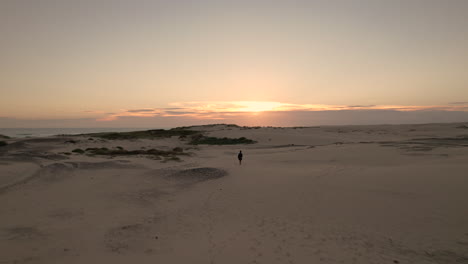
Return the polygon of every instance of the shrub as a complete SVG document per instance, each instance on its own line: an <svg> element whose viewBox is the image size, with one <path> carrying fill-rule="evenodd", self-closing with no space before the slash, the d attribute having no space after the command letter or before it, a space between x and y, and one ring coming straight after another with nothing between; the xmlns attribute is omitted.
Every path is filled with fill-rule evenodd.
<svg viewBox="0 0 468 264"><path fill-rule="evenodd" d="M238 138L226 138L228 137L221 138L213 137L198 136L194 137L190 143L190 144L195 145L205 144L206 145L226 145L245 144L253 144L257 142L255 141L244 137Z"/></svg>
<svg viewBox="0 0 468 264"><path fill-rule="evenodd" d="M181 160L179 157L175 156L168 156L170 157L166 157L162 162L175 161L180 162Z"/></svg>
<svg viewBox="0 0 468 264"><path fill-rule="evenodd" d="M180 136L178 137L192 135L198 133L197 131L189 130L178 128L172 129L167 130L161 129L141 131L127 132L108 132L100 133L86 134L87 136L91 136L111 140L120 140L143 139L167 138L174 136Z"/></svg>
<svg viewBox="0 0 468 264"><path fill-rule="evenodd" d="M172 151L167 151L154 149L144 150L134 150L116 149L110 150L106 148L87 148L86 151L87 152L94 155L108 155L115 156L144 155L164 156L185 155L189 155L187 154L182 152Z"/></svg>
<svg viewBox="0 0 468 264"><path fill-rule="evenodd" d="M71 151L75 153L81 154L85 153L85 151L81 149L78 148L73 150Z"/></svg>
<svg viewBox="0 0 468 264"><path fill-rule="evenodd" d="M176 147L171 151L178 152L183 152L183 149L180 147Z"/></svg>
<svg viewBox="0 0 468 264"><path fill-rule="evenodd" d="M110 153L109 149L105 148L87 148L86 151L96 155L112 155L108 153ZM122 150L116 150L113 152L119 152Z"/></svg>
<svg viewBox="0 0 468 264"><path fill-rule="evenodd" d="M0 147L6 146L8 144L4 141L0 141Z"/></svg>

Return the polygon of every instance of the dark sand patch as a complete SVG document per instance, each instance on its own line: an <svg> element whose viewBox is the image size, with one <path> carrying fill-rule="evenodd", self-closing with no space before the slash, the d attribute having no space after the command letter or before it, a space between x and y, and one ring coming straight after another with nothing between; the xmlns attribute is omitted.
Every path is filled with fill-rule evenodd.
<svg viewBox="0 0 468 264"><path fill-rule="evenodd" d="M195 168L178 171L169 175L168 178L172 180L176 180L186 182L194 182L192 183L200 182L217 179L221 178L228 175L227 171L220 169L216 168L204 167L199 168Z"/></svg>
<svg viewBox="0 0 468 264"><path fill-rule="evenodd" d="M3 229L4 236L5 236L7 240L29 239L33 239L44 238L46 235L35 227L27 226L18 226L14 227Z"/></svg>
<svg viewBox="0 0 468 264"><path fill-rule="evenodd" d="M33 180L40 180L48 182L56 182L73 176L73 172L77 170L84 170L107 169L131 169L140 168L142 167L137 165L131 164L127 164L116 161L107 161L105 162L76 162L54 163L43 167L29 177L23 178L20 180L4 186L0 186L0 195L7 191L19 186L27 183Z"/></svg>
<svg viewBox="0 0 468 264"><path fill-rule="evenodd" d="M71 175L73 168L63 163L54 163L49 165L48 165L39 170L34 176L33 174L33 178L37 178L48 182L53 182L61 180Z"/></svg>
<svg viewBox="0 0 468 264"><path fill-rule="evenodd" d="M66 220L70 219L79 218L83 216L84 214L82 210L74 210L66 208L61 208L63 209L57 209L50 212L48 214L49 217L54 218L60 220Z"/></svg>
<svg viewBox="0 0 468 264"><path fill-rule="evenodd" d="M428 254L426 255L437 263L443 264L460 263L468 263L468 254L461 254L453 251L447 250L435 250L437 251L427 252L424 253Z"/></svg>
<svg viewBox="0 0 468 264"><path fill-rule="evenodd" d="M0 155L4 155L6 153L10 151L16 150L24 148L26 144L22 141L17 141L19 142L7 143L9 144L0 148Z"/></svg>
<svg viewBox="0 0 468 264"><path fill-rule="evenodd" d="M138 205L143 206L150 206L154 205L154 201L155 201L163 196L170 194L169 192L163 191L157 188L147 188L149 189L145 189L129 192L118 194L117 193L116 198L129 203Z"/></svg>
<svg viewBox="0 0 468 264"><path fill-rule="evenodd" d="M65 177L70 175L73 169L61 163L54 163L43 167L33 174L31 176L23 178L20 180L4 186L0 187L0 195L14 188L25 184L35 179L39 179L50 182L61 180Z"/></svg>
<svg viewBox="0 0 468 264"><path fill-rule="evenodd" d="M29 139L31 140L24 140L11 143L4 147L0 148L0 159L10 161L29 162L38 163L40 159L56 161L66 160L70 158L65 155L58 154L50 151L55 147L47 142L51 140L54 143L57 139ZM48 144L33 144L38 140L39 143L43 140ZM58 143L63 143L63 139L59 139Z"/></svg>
<svg viewBox="0 0 468 264"><path fill-rule="evenodd" d="M129 169L142 168L141 166L134 164L129 164L128 162L119 160L117 161L93 162L64 162L67 164L71 165L72 168L77 169L87 170L106 169Z"/></svg>
<svg viewBox="0 0 468 264"><path fill-rule="evenodd" d="M468 147L468 136L457 136L459 137L447 138L419 138L410 140L402 141L389 141L379 142L381 146L390 147L396 147L403 150L408 151L431 151L437 148L464 147Z"/></svg>

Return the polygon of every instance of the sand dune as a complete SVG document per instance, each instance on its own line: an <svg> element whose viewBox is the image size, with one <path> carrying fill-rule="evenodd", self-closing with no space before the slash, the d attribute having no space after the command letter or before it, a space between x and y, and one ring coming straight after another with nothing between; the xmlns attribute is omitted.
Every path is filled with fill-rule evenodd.
<svg viewBox="0 0 468 264"><path fill-rule="evenodd" d="M257 144L237 145L189 145L189 138L176 136L156 139L109 140L90 136L69 136L32 139L5 139L8 145L0 148L0 263L468 263L468 173L468 130L459 124L429 124L421 125L343 126L299 128L250 128L221 125L188 128L204 132L204 136L253 139ZM237 152L241 149L245 153L242 167L237 163ZM106 148L105 155L91 154L95 148ZM162 150L161 155L150 154L152 149ZM131 155L124 151L140 150Z"/></svg>

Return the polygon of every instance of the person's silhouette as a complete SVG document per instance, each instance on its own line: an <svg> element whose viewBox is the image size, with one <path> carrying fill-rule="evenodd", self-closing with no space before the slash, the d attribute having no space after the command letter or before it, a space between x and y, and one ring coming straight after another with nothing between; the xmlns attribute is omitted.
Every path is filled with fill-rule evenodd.
<svg viewBox="0 0 468 264"><path fill-rule="evenodd" d="M238 155L239 165L241 165L243 157L242 151L240 151Z"/></svg>

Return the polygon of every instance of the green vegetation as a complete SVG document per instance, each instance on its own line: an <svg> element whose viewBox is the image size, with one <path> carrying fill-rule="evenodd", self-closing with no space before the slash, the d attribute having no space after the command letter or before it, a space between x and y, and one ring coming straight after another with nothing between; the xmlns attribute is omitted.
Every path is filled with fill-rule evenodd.
<svg viewBox="0 0 468 264"><path fill-rule="evenodd" d="M0 141L0 147L6 146L8 144L4 141Z"/></svg>
<svg viewBox="0 0 468 264"><path fill-rule="evenodd" d="M88 148L87 147L86 152L93 155L103 155L118 156L141 155L147 155L160 156L169 157L177 155L188 155L188 153L184 153L182 149L178 148L181 150L179 151L167 151L154 149L144 150L131 150L119 149L97 148Z"/></svg>
<svg viewBox="0 0 468 264"><path fill-rule="evenodd" d="M182 161L179 157L175 156L168 156L170 157L165 157L165 159L161 162L165 162L163 163L170 161L175 161L179 162Z"/></svg>
<svg viewBox="0 0 468 264"><path fill-rule="evenodd" d="M229 128L233 128L233 127L237 128L241 127L235 124L227 124L221 123L219 124L212 124L202 125L188 126L178 127L173 129L181 130L185 129L189 129L193 127L197 127L210 128L218 126L225 126Z"/></svg>
<svg viewBox="0 0 468 264"><path fill-rule="evenodd" d="M81 149L78 148L73 150L71 151L75 153L81 154L85 153L85 151Z"/></svg>
<svg viewBox="0 0 468 264"><path fill-rule="evenodd" d="M183 149L179 147L175 147L173 150L173 152L177 152L178 153L183 152Z"/></svg>
<svg viewBox="0 0 468 264"><path fill-rule="evenodd" d="M182 137L192 135L199 133L198 131L189 130L181 128L171 129L167 130L161 129L141 131L127 132L106 132L102 133L84 134L87 136L97 137L109 140L120 140L143 139L167 138L171 137L176 136Z"/></svg>
<svg viewBox="0 0 468 264"><path fill-rule="evenodd" d="M178 147L175 148L171 151L167 151L154 149L144 150L126 150L121 147L117 147L114 149L109 149L104 147L102 148L87 148L86 150L78 149L73 150L72 152L82 154L86 154L90 156L98 155L107 156L125 156L144 155L151 159L156 160L161 160L161 162L176 161L183 161L177 156L184 155L189 155L189 153L185 153L182 148ZM63 154L68 155L71 153L64 153Z"/></svg>
<svg viewBox="0 0 468 264"><path fill-rule="evenodd" d="M195 145L205 144L206 145L225 145L246 144L253 144L257 142L255 141L244 137L238 138L229 138L225 137L223 138L211 137L207 137L202 135L198 135L194 137L193 136L192 142L191 140L190 144Z"/></svg>
<svg viewBox="0 0 468 264"><path fill-rule="evenodd" d="M0 139L11 139L9 138L11 137L7 136L0 134Z"/></svg>

